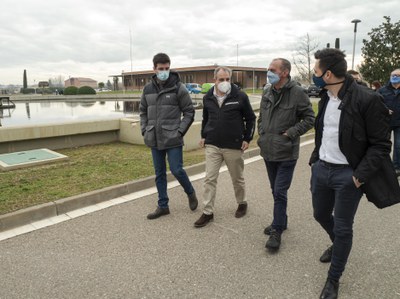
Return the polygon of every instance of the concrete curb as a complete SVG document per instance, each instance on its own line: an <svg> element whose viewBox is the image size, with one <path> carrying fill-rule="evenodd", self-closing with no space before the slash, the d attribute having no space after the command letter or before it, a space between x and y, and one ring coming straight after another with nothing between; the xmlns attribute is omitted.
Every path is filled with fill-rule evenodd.
<svg viewBox="0 0 400 299"><path fill-rule="evenodd" d="M85 193L30 207L6 214L0 216L0 232L6 231L17 227L25 225L48 218L68 213L69 212L116 198L135 192L144 190L155 186L154 185L155 176L151 176L145 178ZM204 162L184 168L189 176L201 173L205 171L205 162ZM244 155L244 159L248 159L259 155L259 148L247 150ZM301 136L301 142L312 140L314 137L314 132ZM175 180L172 174L168 173L167 179L169 182Z"/></svg>

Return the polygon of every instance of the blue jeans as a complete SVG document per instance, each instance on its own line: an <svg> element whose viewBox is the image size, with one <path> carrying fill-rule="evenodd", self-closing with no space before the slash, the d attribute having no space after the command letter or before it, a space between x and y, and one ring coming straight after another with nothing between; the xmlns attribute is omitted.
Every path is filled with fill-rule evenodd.
<svg viewBox="0 0 400 299"><path fill-rule="evenodd" d="M392 130L394 135L393 148L393 164L395 169L400 170L400 127L392 127L391 130Z"/></svg>
<svg viewBox="0 0 400 299"><path fill-rule="evenodd" d="M272 192L274 200L274 204L273 217L272 228L276 230L281 233L285 229L287 225L287 194L290 187L293 175L297 160L286 161L278 162L273 162L264 160L266 166Z"/></svg>
<svg viewBox="0 0 400 299"><path fill-rule="evenodd" d="M333 250L330 268L328 274L328 278L338 281L343 273L352 246L354 218L362 195L361 189L357 189L352 179L353 173L353 169L349 166L329 166L318 160L312 167L311 185L312 199L314 217L328 234L333 244Z"/></svg>
<svg viewBox="0 0 400 299"><path fill-rule="evenodd" d="M183 167L183 163L182 146L163 150L159 150L155 148L151 149L153 159L153 163L156 177L155 180L158 193L158 206L161 208L168 208L168 202L169 200L167 192L167 185L166 162L166 155L167 157L171 172L175 177L184 189L185 193L189 195L193 193L194 189Z"/></svg>

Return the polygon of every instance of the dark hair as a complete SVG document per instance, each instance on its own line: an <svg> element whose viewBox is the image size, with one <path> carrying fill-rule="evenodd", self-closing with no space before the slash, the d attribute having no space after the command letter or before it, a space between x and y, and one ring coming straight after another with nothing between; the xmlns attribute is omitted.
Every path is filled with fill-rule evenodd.
<svg viewBox="0 0 400 299"><path fill-rule="evenodd" d="M349 70L347 73L351 75L359 75L359 72L358 72L354 70Z"/></svg>
<svg viewBox="0 0 400 299"><path fill-rule="evenodd" d="M283 70L287 70L289 73L290 74L291 69L291 65L290 61L286 60L288 59L282 58L276 58L272 60L275 61L279 61L277 60L281 61L281 68L282 72Z"/></svg>
<svg viewBox="0 0 400 299"><path fill-rule="evenodd" d="M314 55L315 59L319 59L319 66L323 72L330 70L335 76L341 78L346 76L347 70L347 63L345 59L346 56L343 51L335 48L326 48L317 51Z"/></svg>
<svg viewBox="0 0 400 299"><path fill-rule="evenodd" d="M164 53L157 53L153 58L153 63L154 67L157 67L157 64L163 64L167 63L171 64L170 59L168 55Z"/></svg>
<svg viewBox="0 0 400 299"><path fill-rule="evenodd" d="M381 83L377 80L374 81L370 84L376 88L376 90L377 90L382 87Z"/></svg>

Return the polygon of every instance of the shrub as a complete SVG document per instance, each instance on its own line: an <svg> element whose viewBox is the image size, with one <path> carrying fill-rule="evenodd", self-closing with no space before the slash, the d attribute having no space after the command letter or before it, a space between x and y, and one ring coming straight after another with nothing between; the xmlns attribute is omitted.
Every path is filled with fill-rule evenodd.
<svg viewBox="0 0 400 299"><path fill-rule="evenodd" d="M24 94L33 94L35 93L35 89L33 88L21 88L20 92Z"/></svg>
<svg viewBox="0 0 400 299"><path fill-rule="evenodd" d="M77 94L83 95L92 94L96 94L96 91L91 87L87 86L83 86L78 89Z"/></svg>
<svg viewBox="0 0 400 299"><path fill-rule="evenodd" d="M70 87L66 87L64 91L64 95L76 95L78 92L78 88L74 86L68 86Z"/></svg>

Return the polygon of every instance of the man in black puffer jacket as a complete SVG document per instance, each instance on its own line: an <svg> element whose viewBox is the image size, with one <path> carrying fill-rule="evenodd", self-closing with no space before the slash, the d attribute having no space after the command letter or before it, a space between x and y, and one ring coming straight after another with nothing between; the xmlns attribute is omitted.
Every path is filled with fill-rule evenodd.
<svg viewBox="0 0 400 299"><path fill-rule="evenodd" d="M253 137L255 124L255 115L249 101L248 96L237 88L234 84L230 83L232 71L225 67L217 67L214 72L215 86L210 89L203 99L203 116L200 146L205 147L206 155L206 176L204 184L204 208L202 216L195 222L194 227L203 227L213 219L214 206L216 191L217 179L222 162L225 161L232 179L236 199L238 206L235 215L236 219L242 217L246 214L247 209L247 205L245 193L245 183L243 175L244 166L243 151L247 149Z"/></svg>
<svg viewBox="0 0 400 299"><path fill-rule="evenodd" d="M146 217L149 219L155 219L170 213L168 205L169 200L167 192L166 158L167 156L171 172L180 183L188 197L190 210L196 210L198 203L195 191L183 167L183 159L182 155L183 137L194 120L194 110L191 99L185 87L180 81L179 75L175 72L170 71L170 59L165 53L159 53L153 57L154 70L155 74L152 79L144 88L140 104L140 119L141 129L145 144L151 148L156 178L155 180L158 193L158 206L155 212L151 213Z"/></svg>

